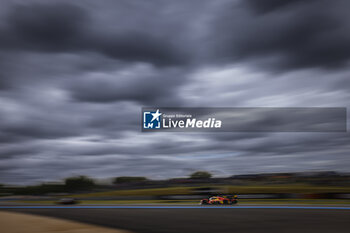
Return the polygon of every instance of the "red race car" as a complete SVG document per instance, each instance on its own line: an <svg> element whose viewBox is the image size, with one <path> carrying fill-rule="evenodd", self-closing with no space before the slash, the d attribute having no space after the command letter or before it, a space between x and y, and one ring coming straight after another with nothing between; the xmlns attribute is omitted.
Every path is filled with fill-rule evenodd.
<svg viewBox="0 0 350 233"><path fill-rule="evenodd" d="M237 195L226 195L224 196L213 196L207 199L202 199L200 202L201 205L228 205L237 204Z"/></svg>

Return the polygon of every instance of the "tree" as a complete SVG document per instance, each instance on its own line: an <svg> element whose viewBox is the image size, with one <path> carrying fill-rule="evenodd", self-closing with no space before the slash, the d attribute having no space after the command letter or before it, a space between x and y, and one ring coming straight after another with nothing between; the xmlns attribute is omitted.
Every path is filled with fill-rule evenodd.
<svg viewBox="0 0 350 233"><path fill-rule="evenodd" d="M212 177L212 174L208 172L204 171L197 171L193 173L190 176L191 179L208 179Z"/></svg>
<svg viewBox="0 0 350 233"><path fill-rule="evenodd" d="M116 177L113 182L114 184L129 183L142 182L147 181L147 178L145 177L135 177L124 176L120 177Z"/></svg>
<svg viewBox="0 0 350 233"><path fill-rule="evenodd" d="M67 178L65 180L65 185L68 190L81 190L88 189L94 186L95 184L93 180L85 176L81 176L77 177L73 177Z"/></svg>

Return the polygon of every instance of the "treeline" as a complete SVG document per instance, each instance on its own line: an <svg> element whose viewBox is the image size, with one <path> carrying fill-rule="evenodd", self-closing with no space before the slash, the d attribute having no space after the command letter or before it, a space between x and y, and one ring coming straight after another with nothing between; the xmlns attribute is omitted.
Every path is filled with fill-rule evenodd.
<svg viewBox="0 0 350 233"><path fill-rule="evenodd" d="M98 187L94 180L86 176L79 176L75 177L66 178L62 184L43 184L31 186L10 188L8 187L3 187L0 184L0 193L10 193L16 195L35 195L65 193L72 193L77 192L88 191ZM145 177L135 176L122 176L114 178L112 182L114 185L139 184L139 183L143 184L152 181ZM212 177L211 173L204 171L198 171L191 174L188 178L191 179L208 179Z"/></svg>
<svg viewBox="0 0 350 233"><path fill-rule="evenodd" d="M67 178L65 179L63 184L43 184L32 186L28 186L24 187L14 188L11 190L13 194L18 195L36 195L52 193L69 193L77 191L81 191L88 190L96 186L95 182L92 179L85 176L79 176L77 177L73 177Z"/></svg>

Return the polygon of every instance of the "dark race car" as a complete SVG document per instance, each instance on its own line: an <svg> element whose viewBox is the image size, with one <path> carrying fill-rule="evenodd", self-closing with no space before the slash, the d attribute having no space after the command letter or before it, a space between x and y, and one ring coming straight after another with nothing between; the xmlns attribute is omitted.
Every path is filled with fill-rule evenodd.
<svg viewBox="0 0 350 233"><path fill-rule="evenodd" d="M237 195L226 195L222 196L213 196L209 198L205 199L202 199L200 202L201 205L230 205L237 204Z"/></svg>
<svg viewBox="0 0 350 233"><path fill-rule="evenodd" d="M74 198L61 198L63 199L59 199L56 203L56 204L67 205L71 205L78 204L78 201Z"/></svg>

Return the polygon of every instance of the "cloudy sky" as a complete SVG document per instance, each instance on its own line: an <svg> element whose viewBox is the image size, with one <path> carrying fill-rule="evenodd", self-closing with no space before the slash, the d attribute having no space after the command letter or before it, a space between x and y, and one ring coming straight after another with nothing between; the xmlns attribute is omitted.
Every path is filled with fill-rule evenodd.
<svg viewBox="0 0 350 233"><path fill-rule="evenodd" d="M185 107L350 107L350 30L349 1L345 0L263 0L181 0L175 1L153 0L100 0L70 1L2 0L0 11L0 183L27 184L57 180L74 175L86 175L98 178L135 175L158 179L186 176L195 170L208 170L219 176L248 173L265 172L333 170L348 172L350 165L348 133L140 133L140 114L142 106Z"/></svg>

